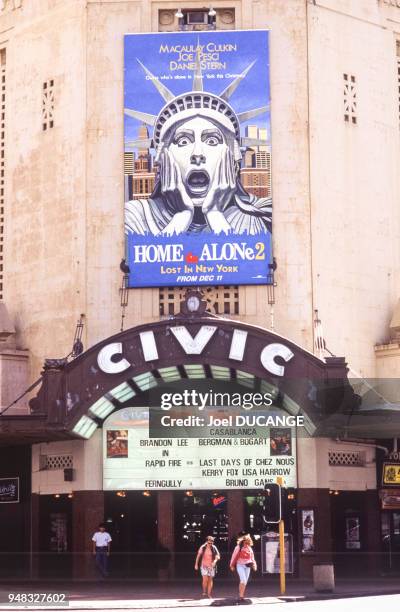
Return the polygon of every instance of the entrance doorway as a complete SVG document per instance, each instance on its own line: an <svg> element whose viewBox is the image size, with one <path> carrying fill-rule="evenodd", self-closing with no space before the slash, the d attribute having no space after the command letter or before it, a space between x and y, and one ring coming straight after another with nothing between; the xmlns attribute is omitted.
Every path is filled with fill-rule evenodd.
<svg viewBox="0 0 400 612"><path fill-rule="evenodd" d="M39 524L40 542L39 540L40 552L40 576L44 578L66 578L72 575L72 498L66 494L54 494L52 495L41 495L39 502Z"/></svg>
<svg viewBox="0 0 400 612"><path fill-rule="evenodd" d="M205 542L207 535L215 536L215 543L221 555L221 561L218 570L219 574L227 572L229 548L228 533L228 502L225 492L195 491L184 491L174 493L175 526L176 576L194 577L194 563L199 546Z"/></svg>
<svg viewBox="0 0 400 612"><path fill-rule="evenodd" d="M333 557L336 574L340 576L357 575L365 575L367 571L367 551L366 514L365 492L351 491L331 491L331 508L333 547Z"/></svg>
<svg viewBox="0 0 400 612"><path fill-rule="evenodd" d="M110 560L110 567L113 577L128 577L138 579L156 578L158 566L157 551L157 494L146 491L118 491L105 493L105 509L106 527L112 538L112 554Z"/></svg>
<svg viewBox="0 0 400 612"><path fill-rule="evenodd" d="M383 556L383 572L400 574L400 508L399 510L383 511L381 515L382 547L384 555Z"/></svg>

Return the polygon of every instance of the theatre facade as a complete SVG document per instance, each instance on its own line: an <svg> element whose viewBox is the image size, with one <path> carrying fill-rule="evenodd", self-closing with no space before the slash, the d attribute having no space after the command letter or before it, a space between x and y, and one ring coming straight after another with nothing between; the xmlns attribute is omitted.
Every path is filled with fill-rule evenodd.
<svg viewBox="0 0 400 612"><path fill-rule="evenodd" d="M291 0L217 0L206 11L201 1L56 2L13 0L0 7L0 69L2 93L0 150L0 521L3 526L0 577L95 577L90 536L102 521L112 535L112 576L163 579L193 576L194 553L207 534L213 535L222 554L221 573L227 572L229 554L239 531L251 532L266 581L276 573L276 525L266 525L263 515L263 490L271 481L283 483L288 576L310 579L314 564L332 562L338 575L400 572L400 492L399 425L400 317L399 109L398 88L400 9L389 0L350 2Z"/></svg>
<svg viewBox="0 0 400 612"><path fill-rule="evenodd" d="M356 559L361 572L377 570L377 557L364 553L379 549L379 514L373 444L361 444L362 452L371 458L362 466L340 468L342 479L357 476L360 490L332 490L334 466L319 472L316 463L334 455L351 457L359 448L341 439L359 407L359 398L348 382L345 358L331 357L321 360L290 341L265 329L205 313L201 294L191 292L182 304L181 314L163 321L136 327L107 338L71 361L46 359L39 392L30 401L31 415L4 418L2 439L32 443L32 494L25 490L25 501L32 514L30 566L34 576L91 576L93 572L89 534L104 519L113 537L113 570L116 576L138 575L138 556L147 560L139 566L143 577L171 578L187 573L194 551L209 532L217 538L221 550L227 557L238 532L246 529L254 535L257 553L261 554L261 535L268 529L263 518L263 488L279 478L284 486L284 517L289 543L289 572L295 576L309 576L314 563L335 561L340 574ZM179 398L186 392L190 399L206 394L207 408L205 412L196 400L186 413ZM226 400L238 395L246 409L239 416ZM157 418L148 414L159 405L162 409ZM348 529L349 521L356 529L358 540L354 536ZM28 474L18 474L21 484L30 478ZM215 405L218 394L223 397L224 405ZM349 544L357 549L346 555ZM332 550L332 537L337 548Z"/></svg>

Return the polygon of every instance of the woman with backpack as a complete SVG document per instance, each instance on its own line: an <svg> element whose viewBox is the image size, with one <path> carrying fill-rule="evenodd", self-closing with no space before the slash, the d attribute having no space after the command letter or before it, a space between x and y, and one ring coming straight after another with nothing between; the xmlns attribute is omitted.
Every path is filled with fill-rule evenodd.
<svg viewBox="0 0 400 612"><path fill-rule="evenodd" d="M238 539L237 544L233 552L230 563L230 568L232 572L237 571L239 578L239 599L243 600L247 583L249 578L251 569L256 572L257 566L254 555L253 548L253 542L249 534L247 534L242 536Z"/></svg>
<svg viewBox="0 0 400 612"><path fill-rule="evenodd" d="M207 536L206 541L199 549L196 558L194 567L196 571L200 568L202 579L202 596L211 598L211 596L213 585L213 581L216 571L216 565L220 558L219 552L217 548L214 544L214 536Z"/></svg>

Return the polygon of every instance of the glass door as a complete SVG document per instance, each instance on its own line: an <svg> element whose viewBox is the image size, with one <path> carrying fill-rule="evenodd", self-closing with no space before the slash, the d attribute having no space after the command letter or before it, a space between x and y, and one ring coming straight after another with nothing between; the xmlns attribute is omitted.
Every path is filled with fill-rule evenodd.
<svg viewBox="0 0 400 612"><path fill-rule="evenodd" d="M224 572L228 550L228 519L227 498L225 492L194 491L176 492L174 496L175 518L176 552L176 567L177 575L194 576L194 563L198 548L204 543L208 535L214 536L216 545L219 550L224 561L219 564L219 572Z"/></svg>
<svg viewBox="0 0 400 612"><path fill-rule="evenodd" d="M384 555L384 570L392 573L400 573L400 510L392 511L383 512L381 516L382 544Z"/></svg>

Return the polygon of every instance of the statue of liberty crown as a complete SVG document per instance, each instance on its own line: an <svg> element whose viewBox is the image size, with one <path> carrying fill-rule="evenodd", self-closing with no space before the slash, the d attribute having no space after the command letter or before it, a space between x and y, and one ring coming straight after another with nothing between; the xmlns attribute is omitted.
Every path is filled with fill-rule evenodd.
<svg viewBox="0 0 400 612"><path fill-rule="evenodd" d="M147 113L127 108L124 111L126 115L134 118L152 127L154 132L152 138L135 140L126 142L126 146L134 148L153 147L157 149L162 145L163 138L173 123L199 115L214 119L230 131L234 133L235 141L245 148L260 145L267 145L268 141L256 138L241 137L240 130L240 124L268 111L270 106L265 106L238 113L233 110L228 101L255 63L255 60L240 74L218 95L204 91L200 49L198 44L194 74L192 91L187 92L176 96L137 59L149 79L166 103L157 115ZM240 151L238 151L236 158L240 158Z"/></svg>

